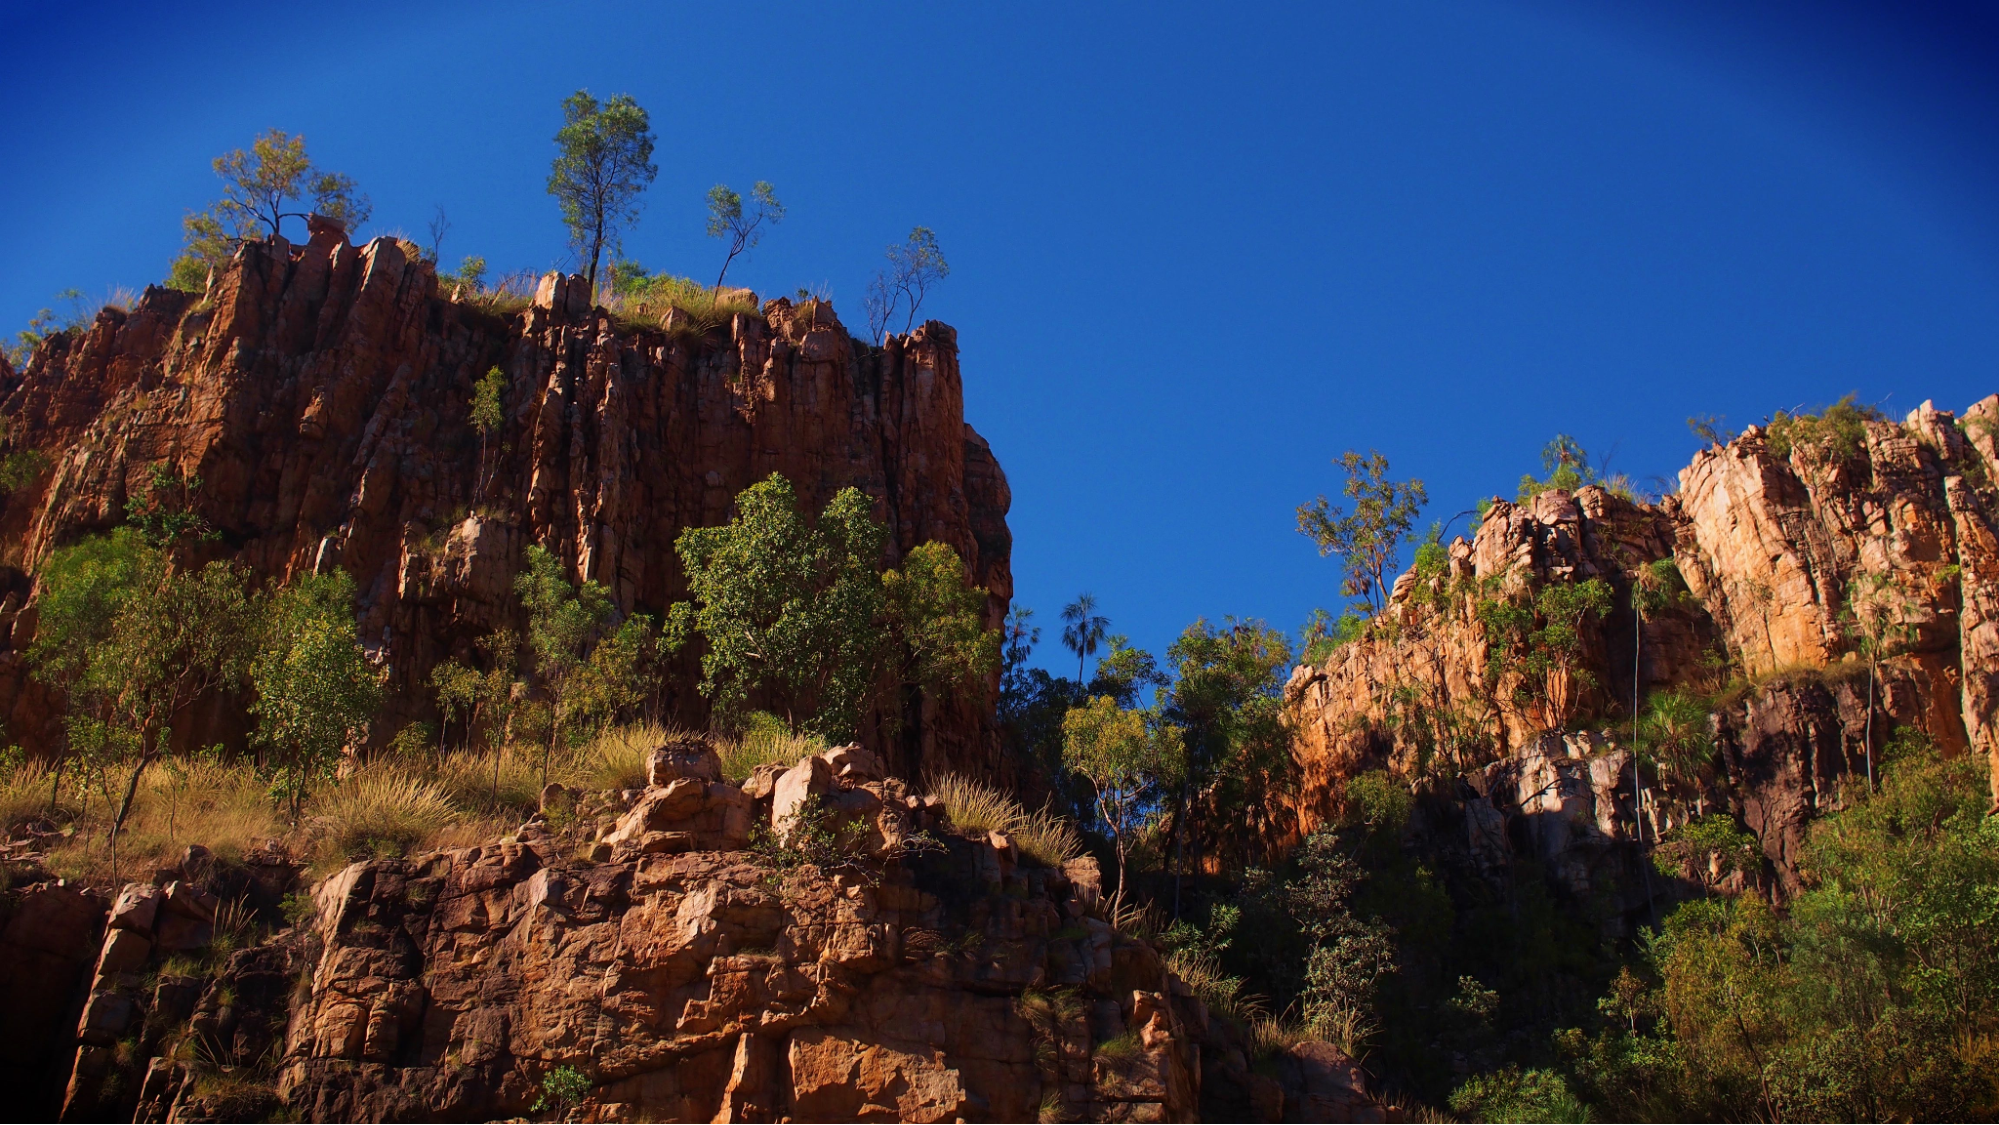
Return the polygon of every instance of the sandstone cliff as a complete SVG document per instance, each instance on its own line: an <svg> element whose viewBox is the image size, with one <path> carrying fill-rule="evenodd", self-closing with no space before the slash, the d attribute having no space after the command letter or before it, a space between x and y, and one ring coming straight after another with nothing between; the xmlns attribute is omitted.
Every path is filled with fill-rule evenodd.
<svg viewBox="0 0 1999 1125"><path fill-rule="evenodd" d="M1641 807L1646 842L1702 810L1730 809L1759 837L1779 881L1790 883L1807 821L1839 802L1841 785L1868 768L1899 724L1921 729L1944 753L1993 755L1999 684L1999 444L1999 395L1956 417L1926 403L1900 422L1868 421L1856 449L1801 442L1780 457L1760 427L1698 454L1680 476L1680 489L1656 505L1635 504L1596 487L1540 494L1531 504L1494 503L1471 539L1454 541L1440 573L1401 576L1386 614L1320 665L1295 668L1288 686L1300 786L1285 809L1299 833L1339 814L1345 780L1371 767L1468 779L1467 832L1485 831L1493 858L1524 848L1571 870L1610 844L1634 841ZM1615 593L1609 613L1585 622L1577 671L1560 686L1574 698L1571 715L1550 714L1551 688L1507 654L1489 666L1492 627L1478 606L1596 577ZM1642 696L1679 688L1709 701L1713 759L1653 786L1642 806L1628 759L1633 688ZM1856 622L1876 623L1889 653L1873 678L1859 648ZM1564 717L1568 729L1600 732L1568 739L1544 733ZM1548 845L1546 814L1574 824Z"/></svg>
<svg viewBox="0 0 1999 1125"><path fill-rule="evenodd" d="M108 308L82 333L52 336L19 373L0 367L0 404L14 449L42 452L49 468L0 503L0 713L10 738L34 749L53 738L57 717L18 657L31 635L35 569L52 547L121 521L127 497L144 492L155 465L202 479L196 507L222 536L216 548L271 580L316 567L346 567L362 593L361 636L390 671L392 697L374 738L429 712L428 671L447 655L471 658L473 638L518 617L509 582L527 545L540 542L611 591L620 612L660 613L685 590L672 541L682 528L724 523L736 492L773 472L783 472L815 513L841 486L862 487L890 532L889 563L927 539L952 545L990 595L989 620L998 623L1012 593L1007 483L987 444L965 423L954 331L934 321L875 350L851 338L826 302L775 300L706 331L676 313L655 324L628 324L588 305L580 279L549 275L531 305L509 316L441 294L433 269L384 238L359 247L323 228L307 244L247 243L203 298L154 287L128 312ZM928 700L889 757L913 777L932 764L993 767L984 700ZM508 375L503 424L483 445L468 416L474 381L495 365ZM173 724L179 742L231 741L241 722L226 700ZM663 703L687 723L705 718L682 675Z"/></svg>
<svg viewBox="0 0 1999 1125"><path fill-rule="evenodd" d="M45 880L0 895L0 979L25 987L0 996L0 1059L31 1099L48 1091L65 1120L449 1120L540 1119L712 1121L839 1120L1380 1120L1351 1060L1316 1042L1277 1052L1265 1076L1249 1069L1243 1033L1209 1012L1152 947L1107 923L1094 860L1042 864L1000 833L960 833L936 801L913 796L858 745L760 771L741 787L720 781L713 753L697 740L660 748L645 791L547 794L544 811L514 834L476 847L360 862L284 898L298 872L278 862L227 864L194 852L154 881L95 896ZM579 1075L568 1106L542 1100L560 1067ZM812 853L809 829L837 831L844 844Z"/></svg>

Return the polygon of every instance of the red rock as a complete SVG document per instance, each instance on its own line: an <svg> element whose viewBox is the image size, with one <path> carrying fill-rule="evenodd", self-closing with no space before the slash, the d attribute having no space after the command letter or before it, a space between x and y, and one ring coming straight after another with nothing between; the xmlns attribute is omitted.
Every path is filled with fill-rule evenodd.
<svg viewBox="0 0 1999 1125"><path fill-rule="evenodd" d="M113 524L159 464L203 479L196 507L223 536L204 550L233 556L263 580L336 565L353 575L360 593L360 635L391 672L390 706L370 734L378 746L412 719L436 719L428 675L442 658L476 659L476 638L524 622L508 581L529 544L548 545L577 577L603 582L621 613L660 613L686 593L672 541L682 529L725 522L737 491L781 471L815 512L848 484L868 493L888 531L885 565L929 539L950 544L989 593L987 620L997 626L1011 597L1006 482L984 441L965 424L955 331L933 321L877 350L851 339L826 303L779 300L707 334L618 325L589 306L581 278L545 277L535 305L505 318L440 295L431 266L408 260L390 238L355 247L324 223L306 245L248 242L203 298L154 287L128 312L107 310L84 332L53 336L19 373L0 373L0 403L18 443L50 455L52 471L0 501L0 563L25 590L52 545ZM944 768L991 773L1004 768L992 730L990 685L927 703L892 741L872 716L859 733L904 777ZM0 647L0 722L31 752L55 745L61 709L18 659L33 635L33 603L1 616L14 626ZM239 709L201 705L172 726L177 745L241 744L249 721ZM510 375L503 426L482 446L468 416L473 383L497 364ZM690 652L660 702L665 715L696 729L708 720Z"/></svg>

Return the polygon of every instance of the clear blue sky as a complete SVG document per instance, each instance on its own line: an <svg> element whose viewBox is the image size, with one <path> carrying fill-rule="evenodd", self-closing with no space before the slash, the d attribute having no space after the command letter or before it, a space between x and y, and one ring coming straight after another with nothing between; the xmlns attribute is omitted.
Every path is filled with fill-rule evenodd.
<svg viewBox="0 0 1999 1125"><path fill-rule="evenodd" d="M215 195L209 159L273 125L304 134L317 161L356 176L375 201L375 229L419 233L439 202L452 218L445 259L478 252L500 270L557 264L563 235L543 182L563 95L630 92L653 113L661 171L628 252L653 268L710 276L721 252L701 231L705 189L773 180L791 214L735 276L769 294L823 282L850 324L883 247L920 222L936 229L955 272L926 309L960 328L969 419L991 440L1012 481L1018 599L1050 622L1064 599L1092 589L1117 628L1158 650L1194 617L1237 613L1293 629L1313 605L1337 605L1337 567L1293 531L1295 506L1338 484L1329 460L1347 447L1381 449L1399 474L1425 478L1439 519L1512 487L1550 435L1565 430L1633 476L1673 475L1695 446L1682 420L1701 411L1740 423L1852 391L1899 414L1929 396L1954 409L1999 388L1999 40L1989 5L1461 0L1296 4L468 4L210 8L216 13L5 1L1 23L0 326L13 333L58 290L138 286L164 276L183 213Z"/></svg>

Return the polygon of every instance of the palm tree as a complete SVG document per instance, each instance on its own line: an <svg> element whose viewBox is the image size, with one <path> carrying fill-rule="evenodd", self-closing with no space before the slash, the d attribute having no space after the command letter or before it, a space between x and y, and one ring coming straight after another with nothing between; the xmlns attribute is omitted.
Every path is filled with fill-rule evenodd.
<svg viewBox="0 0 1999 1125"><path fill-rule="evenodd" d="M1062 610L1061 617L1065 624L1062 636L1063 644L1079 658L1078 683L1084 683L1084 665L1087 658L1095 653L1108 634L1109 619L1097 613L1097 602L1093 594L1084 593Z"/></svg>

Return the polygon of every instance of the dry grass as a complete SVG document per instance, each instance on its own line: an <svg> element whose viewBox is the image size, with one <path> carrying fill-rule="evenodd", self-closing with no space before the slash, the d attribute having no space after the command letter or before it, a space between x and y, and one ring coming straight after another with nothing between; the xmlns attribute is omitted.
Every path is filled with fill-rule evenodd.
<svg viewBox="0 0 1999 1125"><path fill-rule="evenodd" d="M8 771L4 777L0 777L0 831L10 834L24 824L41 816L49 810L52 778L38 763L28 763Z"/></svg>
<svg viewBox="0 0 1999 1125"><path fill-rule="evenodd" d="M752 712L743 731L736 738L716 737L711 738L721 758L723 775L728 780L739 783L748 778L757 766L767 764L791 766L803 759L823 752L828 748L823 738L813 735L796 733L780 718L765 712Z"/></svg>
<svg viewBox="0 0 1999 1125"><path fill-rule="evenodd" d="M994 831L1005 833L1024 856L1043 866L1057 867L1083 854L1083 841L1072 825L1048 808L1028 814L1016 800L999 790L955 773L934 776L926 785L930 796L943 802L952 826L960 832L975 836Z"/></svg>
<svg viewBox="0 0 1999 1125"><path fill-rule="evenodd" d="M1224 974L1212 957L1178 949L1166 955L1168 969L1190 986L1209 1010L1239 1023L1252 1025L1267 1015L1262 998L1242 991L1244 979Z"/></svg>
<svg viewBox="0 0 1999 1125"><path fill-rule="evenodd" d="M719 291L688 278L658 275L643 280L626 293L604 293L601 304L619 320L635 324L664 326L676 332L700 335L725 325L738 313L756 315L760 312L753 303L741 298L738 290Z"/></svg>
<svg viewBox="0 0 1999 1125"><path fill-rule="evenodd" d="M511 745L498 751L458 751L449 753L426 772L455 808L470 813L518 821L538 809L542 786L540 749Z"/></svg>
<svg viewBox="0 0 1999 1125"><path fill-rule="evenodd" d="M670 741L689 736L687 732L653 723L642 722L604 729L576 751L561 769L563 783L589 789L619 790L645 787L648 779L649 759L652 750Z"/></svg>
<svg viewBox="0 0 1999 1125"><path fill-rule="evenodd" d="M150 877L160 866L177 859L189 844L200 844L228 858L286 835L286 826L263 783L250 768L203 759L160 762L146 771L114 850L104 838L115 807L111 797L121 791L126 775L86 781L73 766L65 775L56 820L74 830L66 840L48 850L46 866L61 876L112 887L132 878ZM31 795L39 788L40 810L48 807L48 774L37 766L18 769L6 789L24 787Z"/></svg>
<svg viewBox="0 0 1999 1125"><path fill-rule="evenodd" d="M408 855L430 840L437 830L457 819L459 814L442 786L395 768L371 767L357 771L337 786L322 792L312 803L312 826L317 844L314 850L321 862L334 865L371 855Z"/></svg>

